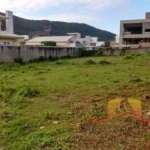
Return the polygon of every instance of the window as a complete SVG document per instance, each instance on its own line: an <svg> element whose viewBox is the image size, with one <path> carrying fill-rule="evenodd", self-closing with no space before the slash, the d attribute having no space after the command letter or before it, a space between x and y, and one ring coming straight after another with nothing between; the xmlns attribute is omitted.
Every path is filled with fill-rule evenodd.
<svg viewBox="0 0 150 150"><path fill-rule="evenodd" d="M7 43L8 47L10 44L8 41Z"/></svg>
<svg viewBox="0 0 150 150"><path fill-rule="evenodd" d="M6 42L4 42L4 46L6 46Z"/></svg>
<svg viewBox="0 0 150 150"><path fill-rule="evenodd" d="M150 29L145 29L145 32L150 32Z"/></svg>

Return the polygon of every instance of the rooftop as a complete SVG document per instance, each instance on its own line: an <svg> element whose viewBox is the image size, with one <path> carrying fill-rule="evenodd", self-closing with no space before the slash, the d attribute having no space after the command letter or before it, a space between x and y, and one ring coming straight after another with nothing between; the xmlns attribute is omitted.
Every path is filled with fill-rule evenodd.
<svg viewBox="0 0 150 150"><path fill-rule="evenodd" d="M1 37L5 38L3 37L8 38L19 38L17 39L21 38L25 38L24 37L14 34L9 33L5 31L0 31L0 37Z"/></svg>
<svg viewBox="0 0 150 150"><path fill-rule="evenodd" d="M28 42L35 42L33 43L39 42L50 41L61 42L65 42L69 40L75 36L42 36L40 37L36 37L27 41Z"/></svg>
<svg viewBox="0 0 150 150"><path fill-rule="evenodd" d="M8 19L8 17L0 15L0 21L2 21Z"/></svg>

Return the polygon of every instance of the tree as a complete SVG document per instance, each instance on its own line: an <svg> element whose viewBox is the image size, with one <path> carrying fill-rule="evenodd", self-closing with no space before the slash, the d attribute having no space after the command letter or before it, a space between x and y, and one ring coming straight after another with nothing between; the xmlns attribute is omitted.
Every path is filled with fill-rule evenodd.
<svg viewBox="0 0 150 150"><path fill-rule="evenodd" d="M43 45L46 46L56 46L56 42L52 41L45 41L40 43Z"/></svg>

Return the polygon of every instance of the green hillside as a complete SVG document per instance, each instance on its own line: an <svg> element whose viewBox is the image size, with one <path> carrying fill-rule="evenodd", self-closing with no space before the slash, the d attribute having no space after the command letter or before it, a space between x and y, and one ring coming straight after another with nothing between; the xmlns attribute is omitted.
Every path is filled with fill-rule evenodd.
<svg viewBox="0 0 150 150"><path fill-rule="evenodd" d="M70 23L54 21L42 20L31 20L25 19L15 16L14 17L14 23L15 33L18 34L29 34L29 32L39 31L43 31L44 26L51 26L52 29L51 34L54 35L66 35L66 33L71 32L77 32L81 33L84 38L85 35L96 36L102 41L109 41L114 39L115 34L112 33L107 31L101 30L86 24L80 23ZM3 30L5 27L4 22L3 24ZM2 13L0 13L0 14L4 14Z"/></svg>

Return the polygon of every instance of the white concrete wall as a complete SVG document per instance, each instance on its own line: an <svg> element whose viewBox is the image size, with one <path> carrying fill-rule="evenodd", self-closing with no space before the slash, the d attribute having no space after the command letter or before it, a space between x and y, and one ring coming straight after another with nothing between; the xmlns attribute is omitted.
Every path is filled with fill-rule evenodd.
<svg viewBox="0 0 150 150"><path fill-rule="evenodd" d="M42 56L48 58L49 56L56 57L61 57L70 55L71 56L79 56L79 52L78 49L74 48L55 47L29 47L25 46L21 47L4 46L0 46L0 62L12 62L15 60L13 59L19 57L23 58L24 61L28 61L36 59Z"/></svg>
<svg viewBox="0 0 150 150"><path fill-rule="evenodd" d="M115 43L119 43L120 41L120 35L116 35L115 39Z"/></svg>

